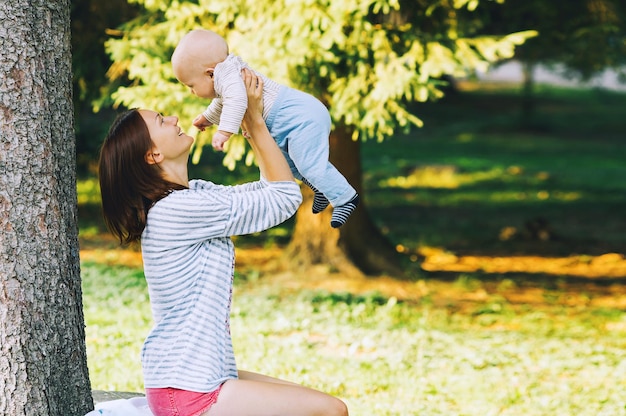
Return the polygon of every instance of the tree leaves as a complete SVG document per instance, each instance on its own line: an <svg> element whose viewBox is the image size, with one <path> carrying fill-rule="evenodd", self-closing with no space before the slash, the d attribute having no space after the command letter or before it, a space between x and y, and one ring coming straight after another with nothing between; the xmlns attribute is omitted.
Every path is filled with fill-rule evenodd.
<svg viewBox="0 0 626 416"><path fill-rule="evenodd" d="M326 0L246 0L232 1L220 0L189 2L149 0L136 0L146 7L147 13L124 27L122 38L109 40L107 47L118 69L123 67L134 84L119 89L113 97L118 105L148 107L167 114L177 113L185 130L193 132L191 121L209 103L186 93L173 77L169 59L178 40L192 28L202 27L216 31L228 40L231 52L238 54L254 68L274 79L317 96L328 106L334 123L340 123L352 130L354 139L382 141L399 130L422 125L422 121L407 109L410 102L439 99L443 94L441 78L445 76L464 76L476 70L485 71L492 62L511 57L515 47L533 34L527 31L503 36L475 36L481 25L465 16L477 7L478 0L433 1L405 2L394 0L355 0L339 2ZM232 144L225 162L230 167L245 154L237 144ZM210 133L197 134L197 151L210 140Z"/></svg>

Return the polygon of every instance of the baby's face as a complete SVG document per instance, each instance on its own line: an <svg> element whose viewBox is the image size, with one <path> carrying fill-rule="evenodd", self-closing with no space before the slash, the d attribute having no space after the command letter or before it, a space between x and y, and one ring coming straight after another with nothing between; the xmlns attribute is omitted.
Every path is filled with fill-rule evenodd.
<svg viewBox="0 0 626 416"><path fill-rule="evenodd" d="M216 97L214 86L213 75L214 73L213 68L208 68L205 72L195 69L193 70L187 69L175 71L176 76L179 81L190 88L191 92L195 95L202 98L212 99Z"/></svg>

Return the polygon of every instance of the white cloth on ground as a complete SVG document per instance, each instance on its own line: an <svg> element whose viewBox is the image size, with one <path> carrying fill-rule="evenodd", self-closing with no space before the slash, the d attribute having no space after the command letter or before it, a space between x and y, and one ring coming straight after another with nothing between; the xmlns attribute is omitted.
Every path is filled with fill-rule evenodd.
<svg viewBox="0 0 626 416"><path fill-rule="evenodd" d="M153 414L149 408L146 397L134 397L129 399L121 399L97 403L94 410L86 414L85 416L153 416Z"/></svg>

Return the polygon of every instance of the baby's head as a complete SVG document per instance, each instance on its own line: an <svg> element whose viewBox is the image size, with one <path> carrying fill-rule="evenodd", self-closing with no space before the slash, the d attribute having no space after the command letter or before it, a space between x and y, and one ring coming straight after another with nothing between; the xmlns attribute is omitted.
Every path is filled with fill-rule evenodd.
<svg viewBox="0 0 626 416"><path fill-rule="evenodd" d="M213 73L216 65L225 60L229 53L227 43L221 36L214 32L207 30L193 30L183 37L177 46L171 58L174 74L179 81L189 87L195 95L204 98L215 98L215 93L213 87Z"/></svg>

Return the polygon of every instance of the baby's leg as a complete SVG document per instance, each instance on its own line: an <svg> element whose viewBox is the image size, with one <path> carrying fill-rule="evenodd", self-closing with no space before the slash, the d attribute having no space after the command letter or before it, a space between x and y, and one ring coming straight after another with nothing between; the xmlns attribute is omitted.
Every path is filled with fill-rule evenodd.
<svg viewBox="0 0 626 416"><path fill-rule="evenodd" d="M314 214L318 214L327 208L330 203L326 196L313 185L305 178L302 178L303 183L304 183L312 189L314 193L314 198L312 206L312 211Z"/></svg>
<svg viewBox="0 0 626 416"><path fill-rule="evenodd" d="M358 198L356 190L350 185L346 179L329 161L329 137L331 125L331 120L327 109L319 100L307 94L289 89L290 93L277 110L272 120L271 132L286 155L291 167L298 171L293 175L312 188L315 193L313 208L313 213L322 212L329 204L334 207L331 225L336 228L344 224L358 204Z"/></svg>
<svg viewBox="0 0 626 416"><path fill-rule="evenodd" d="M355 189L349 184L345 178L328 160L327 152L320 154L319 149L310 152L300 151L298 142L303 142L301 138L292 138L289 145L289 154L301 176L304 183L314 191L313 213L318 213L324 210L330 203L333 207L331 223L332 228L342 227L359 204L359 197Z"/></svg>
<svg viewBox="0 0 626 416"><path fill-rule="evenodd" d="M331 226L334 228L338 228L345 224L349 217L357 207L359 203L359 196L357 193L351 200L346 203L339 206L334 207L331 220Z"/></svg>
<svg viewBox="0 0 626 416"><path fill-rule="evenodd" d="M359 196L357 193L352 199L345 204L334 207L331 220L331 226L334 228L339 228L344 224L358 205L359 201ZM312 206L312 211L314 214L318 214L328 207L329 201L327 197L304 178L301 180L314 191L314 198Z"/></svg>

